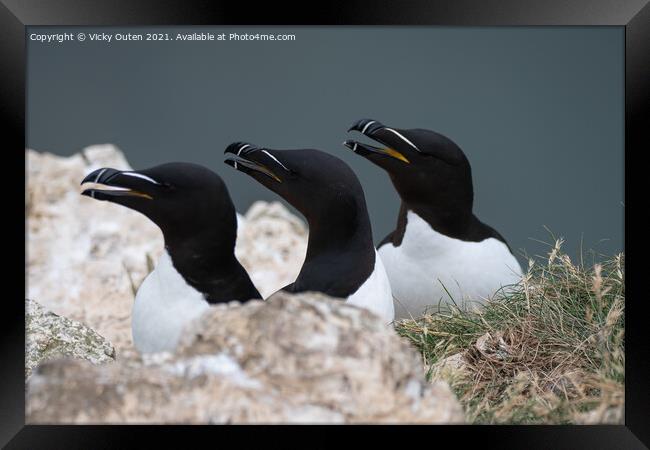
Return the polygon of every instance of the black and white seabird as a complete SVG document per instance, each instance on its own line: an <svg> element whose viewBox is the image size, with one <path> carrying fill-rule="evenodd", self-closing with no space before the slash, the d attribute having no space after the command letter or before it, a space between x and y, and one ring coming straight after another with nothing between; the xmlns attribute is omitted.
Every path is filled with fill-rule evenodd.
<svg viewBox="0 0 650 450"><path fill-rule="evenodd" d="M309 234L306 257L300 272L295 281L282 289L291 292L318 291L334 297L345 299L349 303L371 310L388 322L394 319L394 309L390 286L384 267L373 245L371 227L362 186L351 168L341 160L322 151L310 149L290 150L274 150L240 142L231 144L224 152L234 155L226 159L225 163L247 174L266 187L282 197L304 215L308 223Z"/></svg>
<svg viewBox="0 0 650 450"><path fill-rule="evenodd" d="M217 174L202 166L189 163L168 163L139 171L121 171L110 168L98 169L86 176L81 184L99 185L84 190L81 195L122 205L143 214L155 223L163 233L165 249L155 268L146 278L138 289L132 311L132 337L137 350L144 353L174 350L184 326L212 304L237 300L242 302L262 298L234 254L237 226L236 212L224 182Z"/></svg>
<svg viewBox="0 0 650 450"><path fill-rule="evenodd" d="M521 268L505 240L496 230L480 221L473 213L473 188L470 164L463 151L450 139L438 133L423 129L399 129L388 127L375 120L363 119L356 122L348 131L357 131L383 145L378 147L351 140L344 141L345 146L387 171L402 201L395 230L382 240L377 248L388 273L395 299L396 318L406 318L422 314L427 307L449 304L455 304L462 307L477 306L503 286L515 284L521 277Z"/></svg>

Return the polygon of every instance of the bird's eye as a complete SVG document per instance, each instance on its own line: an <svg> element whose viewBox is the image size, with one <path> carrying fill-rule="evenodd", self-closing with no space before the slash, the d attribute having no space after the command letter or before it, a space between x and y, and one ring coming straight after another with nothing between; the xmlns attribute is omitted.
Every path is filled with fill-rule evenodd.
<svg viewBox="0 0 650 450"><path fill-rule="evenodd" d="M165 190L171 190L173 187L171 183L166 182L162 182L161 185Z"/></svg>

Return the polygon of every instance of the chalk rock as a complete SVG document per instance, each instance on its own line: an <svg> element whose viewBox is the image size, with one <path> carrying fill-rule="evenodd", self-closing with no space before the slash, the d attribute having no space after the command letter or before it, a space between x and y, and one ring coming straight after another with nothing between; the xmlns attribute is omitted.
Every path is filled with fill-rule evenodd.
<svg viewBox="0 0 650 450"><path fill-rule="evenodd" d="M122 153L112 145L101 145L86 148L80 153L67 157L27 150L27 297L39 301L42 305L55 313L86 324L113 343L119 356L124 352L135 352L131 339L130 318L135 289L148 273L147 255L155 262L163 249L162 235L157 227L141 214L120 206L80 196L80 182L90 171L107 166L127 171L130 167Z"/></svg>
<svg viewBox="0 0 650 450"><path fill-rule="evenodd" d="M211 308L189 327L174 354L163 353L123 359L107 365L95 366L81 361L63 360L48 362L39 367L28 383L27 423L462 423L462 408L444 382L426 383L419 355L410 345L372 313L319 294L307 293L294 296L281 292L265 302L256 301L240 305L221 305Z"/></svg>
<svg viewBox="0 0 650 450"><path fill-rule="evenodd" d="M88 361L94 364L99 364L115 360L115 350L109 341L88 327L78 322L57 315L45 309L36 302L26 299L26 322L25 377L30 376L33 368L43 361L64 357L74 358Z"/></svg>
<svg viewBox="0 0 650 450"><path fill-rule="evenodd" d="M266 298L283 287L295 281L305 259L308 236L308 229L304 222L293 214L280 202L269 203L261 201L257 201L250 207L238 229L238 239L236 249L236 256L248 272L261 295Z"/></svg>

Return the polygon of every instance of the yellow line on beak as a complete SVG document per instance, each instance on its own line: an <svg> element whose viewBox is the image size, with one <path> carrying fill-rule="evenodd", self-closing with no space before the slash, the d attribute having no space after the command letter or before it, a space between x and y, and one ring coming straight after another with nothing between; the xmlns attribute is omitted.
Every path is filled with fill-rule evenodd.
<svg viewBox="0 0 650 450"><path fill-rule="evenodd" d="M257 163L254 164L260 169L261 173L262 172L276 180L278 182L282 183L282 180L277 176L269 169L265 166L261 164Z"/></svg>
<svg viewBox="0 0 650 450"><path fill-rule="evenodd" d="M389 148L385 148L384 151L386 154L407 163L408 164L410 164L410 162L404 155L397 151L393 149Z"/></svg>
<svg viewBox="0 0 650 450"><path fill-rule="evenodd" d="M146 198L152 200L153 198L153 197L149 195L138 191L133 190L129 190L131 191L128 191L128 195L132 196L136 196Z"/></svg>

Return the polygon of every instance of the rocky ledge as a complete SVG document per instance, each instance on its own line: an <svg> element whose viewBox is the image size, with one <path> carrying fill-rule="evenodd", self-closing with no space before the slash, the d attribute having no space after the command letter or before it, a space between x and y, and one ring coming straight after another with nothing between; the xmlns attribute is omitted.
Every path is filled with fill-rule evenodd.
<svg viewBox="0 0 650 450"><path fill-rule="evenodd" d="M125 358L110 364L96 366L85 361L65 359L44 363L33 373L28 386L27 419L29 423L422 423L459 423L463 421L462 409L446 383L426 383L419 355L411 346L399 337L374 314L320 294L309 293L300 295L277 294L266 302L235 303L212 308L190 326L176 352Z"/></svg>
<svg viewBox="0 0 650 450"><path fill-rule="evenodd" d="M45 309L35 301L26 300L25 307L26 338L25 365L25 376L29 377L34 367L45 361L65 357L82 359L94 364L99 364L115 360L115 350L110 342L90 328L83 324L55 314Z"/></svg>

